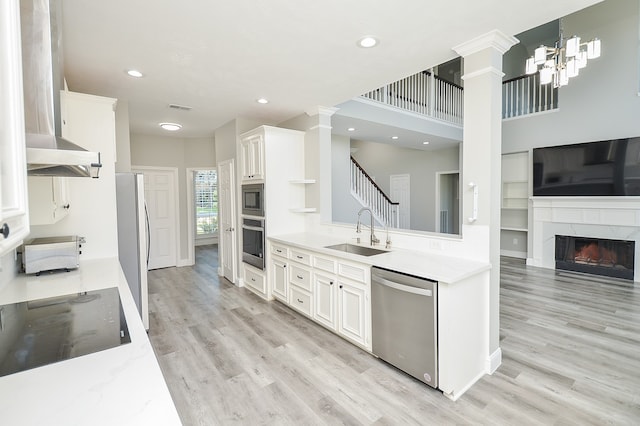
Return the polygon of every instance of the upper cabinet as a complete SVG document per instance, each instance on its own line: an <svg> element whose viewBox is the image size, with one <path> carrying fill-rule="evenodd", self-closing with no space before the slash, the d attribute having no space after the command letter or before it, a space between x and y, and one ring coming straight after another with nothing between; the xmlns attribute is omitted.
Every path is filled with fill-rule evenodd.
<svg viewBox="0 0 640 426"><path fill-rule="evenodd" d="M18 0L2 0L0 4L0 190L0 256L19 245L29 233L29 225L27 203L27 193L24 114L23 105L20 30L20 21L19 17L20 7Z"/></svg>
<svg viewBox="0 0 640 426"><path fill-rule="evenodd" d="M42 225L55 223L67 216L71 208L71 204L68 177L28 176L28 183L29 191L30 221L30 225Z"/></svg>
<svg viewBox="0 0 640 426"><path fill-rule="evenodd" d="M242 139L240 145L240 154L242 181L260 180L264 179L264 139L262 135L253 135Z"/></svg>

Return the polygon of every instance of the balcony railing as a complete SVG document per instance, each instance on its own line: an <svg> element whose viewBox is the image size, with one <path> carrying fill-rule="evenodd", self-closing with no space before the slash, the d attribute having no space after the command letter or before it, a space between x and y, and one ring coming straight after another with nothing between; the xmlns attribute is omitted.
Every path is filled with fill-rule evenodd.
<svg viewBox="0 0 640 426"><path fill-rule="evenodd" d="M539 73L531 75L525 75L503 82L503 95L502 114L503 118L510 118L535 113L546 111L558 108L558 89L549 84L541 85L539 79Z"/></svg>
<svg viewBox="0 0 640 426"><path fill-rule="evenodd" d="M440 78L429 71L424 71L366 93L360 97L373 101L381 103L392 107L430 117L457 125L463 125L463 88ZM558 90L551 85L540 85L539 80L539 74L520 76L503 82L502 113L503 118L511 118L534 113L542 112L558 108Z"/></svg>
<svg viewBox="0 0 640 426"><path fill-rule="evenodd" d="M463 89L459 86L442 79L427 71L423 71L366 93L361 97L390 106L441 120L462 126L463 118Z"/></svg>

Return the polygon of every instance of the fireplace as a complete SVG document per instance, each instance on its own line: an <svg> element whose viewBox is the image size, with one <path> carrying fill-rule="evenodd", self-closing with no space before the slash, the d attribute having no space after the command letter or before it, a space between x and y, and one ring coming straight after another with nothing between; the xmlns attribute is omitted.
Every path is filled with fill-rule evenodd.
<svg viewBox="0 0 640 426"><path fill-rule="evenodd" d="M555 235L555 259L556 269L580 272L626 279L634 280L634 265L635 241L629 241L573 236Z"/></svg>

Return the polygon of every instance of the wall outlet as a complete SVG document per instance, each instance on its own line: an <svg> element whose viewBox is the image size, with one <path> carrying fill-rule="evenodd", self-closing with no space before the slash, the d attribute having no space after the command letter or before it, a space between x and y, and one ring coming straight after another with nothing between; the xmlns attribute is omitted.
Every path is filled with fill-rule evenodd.
<svg viewBox="0 0 640 426"><path fill-rule="evenodd" d="M517 238L513 238L513 245L517 245L518 244L518 240Z"/></svg>

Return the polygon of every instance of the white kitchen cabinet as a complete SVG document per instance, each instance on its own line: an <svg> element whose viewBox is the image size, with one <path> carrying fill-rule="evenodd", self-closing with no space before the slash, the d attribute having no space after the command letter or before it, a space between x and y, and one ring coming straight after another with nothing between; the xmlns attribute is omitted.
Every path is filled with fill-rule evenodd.
<svg viewBox="0 0 640 426"><path fill-rule="evenodd" d="M243 280L244 284L250 286L252 290L256 292L263 297L266 298L267 290L266 280L264 275L262 271L246 264L243 264Z"/></svg>
<svg viewBox="0 0 640 426"><path fill-rule="evenodd" d="M71 207L70 195L68 178L64 177L34 176L28 177L29 197L29 206L31 206L30 225L41 225L52 224L57 222L68 215Z"/></svg>
<svg viewBox="0 0 640 426"><path fill-rule="evenodd" d="M313 319L314 321L353 343L370 351L372 347L371 342L370 269L368 265L343 260L337 257L272 242L270 253L272 257L268 263L273 284L273 295L279 300ZM282 281L283 270L288 269L288 289ZM285 290L289 300L280 296ZM289 255L285 261L284 255Z"/></svg>
<svg viewBox="0 0 640 426"><path fill-rule="evenodd" d="M24 110L23 106L20 25L20 6L18 0L2 0L0 4L0 190L0 256L18 246L29 233L26 167Z"/></svg>
<svg viewBox="0 0 640 426"><path fill-rule="evenodd" d="M338 321L338 332L347 339L352 341L357 344L366 347L371 348L370 335L367 330L370 326L370 289L367 285L346 279L338 277L339 316Z"/></svg>
<svg viewBox="0 0 640 426"><path fill-rule="evenodd" d="M241 167L242 181L260 180L264 179L264 140L262 135L253 135L241 140L240 145Z"/></svg>
<svg viewBox="0 0 640 426"><path fill-rule="evenodd" d="M273 284L272 295L276 298L288 304L288 298L289 294L288 289L289 285L288 285L287 262L283 259L274 257L270 265L270 279Z"/></svg>
<svg viewBox="0 0 640 426"><path fill-rule="evenodd" d="M337 324L338 320L337 311L337 286L335 276L331 276L321 273L315 273L313 280L313 288L315 305L314 310L314 320L320 323L326 327L333 330L337 330Z"/></svg>

